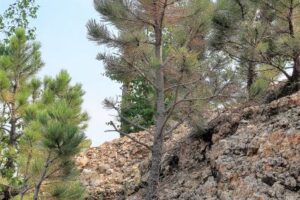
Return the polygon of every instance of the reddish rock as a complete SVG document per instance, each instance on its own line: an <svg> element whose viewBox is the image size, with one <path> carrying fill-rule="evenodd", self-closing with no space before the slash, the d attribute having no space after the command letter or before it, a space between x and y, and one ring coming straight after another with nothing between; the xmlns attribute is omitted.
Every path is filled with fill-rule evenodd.
<svg viewBox="0 0 300 200"><path fill-rule="evenodd" d="M174 135L165 142L165 150L161 167L161 181L159 187L159 196L161 200L278 200L300 200L300 92L295 94L264 105L226 111L210 122L203 136L190 132L190 128L183 126L175 131ZM137 144L128 138L124 137L104 144L97 148L92 148L77 158L78 167L82 170L81 179L88 189L89 195L88 199L112 199L143 200L146 192L144 183L147 178L150 154L148 149ZM130 134L137 139L151 145L152 136L144 132Z"/></svg>

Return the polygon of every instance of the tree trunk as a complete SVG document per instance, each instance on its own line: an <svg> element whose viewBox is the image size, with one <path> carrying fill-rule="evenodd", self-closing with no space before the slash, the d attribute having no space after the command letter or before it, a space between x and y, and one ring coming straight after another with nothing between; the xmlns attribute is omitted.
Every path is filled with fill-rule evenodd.
<svg viewBox="0 0 300 200"><path fill-rule="evenodd" d="M148 189L146 197L146 200L158 200L158 188L160 172L160 166L162 157L163 145L163 135L166 115L165 117L165 105L164 101L165 97L164 92L164 71L163 67L161 43L162 33L160 28L155 29L156 36L156 40L155 53L156 57L160 62L160 64L156 71L155 83L156 87L156 110L157 108L155 119L155 129L153 145L152 150L152 156L150 172L148 180Z"/></svg>
<svg viewBox="0 0 300 200"><path fill-rule="evenodd" d="M27 161L24 175L23 179L24 177L24 182L22 187L22 191L20 195L20 200L23 200L24 198L24 196L28 190L27 181L28 183L29 175L29 171L30 163L32 159L32 146L31 144L31 149L27 159Z"/></svg>
<svg viewBox="0 0 300 200"><path fill-rule="evenodd" d="M126 82L124 82L122 86L122 96L121 109L121 113L123 116L123 108L127 106L127 105L124 105L124 101L125 103L126 104L125 99L129 91L129 84ZM126 132L126 126L129 124L127 123L122 119L120 120L121 124L121 130L125 132ZM124 137L125 135L120 134L120 137Z"/></svg>
<svg viewBox="0 0 300 200"><path fill-rule="evenodd" d="M300 90L300 58L298 55L296 59L295 57L294 63L293 72L291 79L291 82L293 83L291 83L294 87L293 86L294 90L295 91L296 91Z"/></svg>
<svg viewBox="0 0 300 200"><path fill-rule="evenodd" d="M19 85L17 80L16 80L12 90L13 96L13 101L11 103L11 114L10 125L11 123L10 132L9 145L11 145L15 146L16 144L17 137L16 132L17 119L16 112L16 101L15 99L18 88Z"/></svg>
<svg viewBox="0 0 300 200"><path fill-rule="evenodd" d="M48 157L45 164L44 168L37 183L36 183L34 191L34 195L33 200L38 200L38 198L40 190L42 184L45 179L47 171L49 166L52 163L53 159L52 161L50 160L51 154L49 153Z"/></svg>
<svg viewBox="0 0 300 200"><path fill-rule="evenodd" d="M297 55L295 55L293 68L293 72L292 75L288 81L285 85L286 86L282 87L277 98L280 98L285 96L290 95L299 90L300 90L300 57Z"/></svg>
<svg viewBox="0 0 300 200"><path fill-rule="evenodd" d="M292 94L300 90L300 58L299 56L295 56L294 61L292 77L291 75L290 77L285 85L279 88L278 90L274 91L266 97L264 102L267 103L271 102L272 101Z"/></svg>
<svg viewBox="0 0 300 200"><path fill-rule="evenodd" d="M18 84L15 84L12 91L14 98L12 102L10 103L11 107L10 113L11 111L10 118L10 125L9 138L8 145L12 146L12 147L16 148L17 142L16 127L17 123L16 114L16 109L15 98L18 86ZM9 155L7 158L7 160L5 166L8 169L14 169L14 160L12 155Z"/></svg>
<svg viewBox="0 0 300 200"><path fill-rule="evenodd" d="M15 146L16 144L16 122L15 105L13 102L11 105L12 109L11 107L11 118L10 123L11 125L10 132L9 145L11 145Z"/></svg>
<svg viewBox="0 0 300 200"><path fill-rule="evenodd" d="M38 200L38 197L41 185L42 182L41 182L35 186L35 188L33 200Z"/></svg>
<svg viewBox="0 0 300 200"><path fill-rule="evenodd" d="M16 148L16 125L17 119L16 121L15 106L15 102L11 103L11 112L10 127L9 138L8 145L13 147ZM5 165L6 169L14 169L14 159L12 155L9 155L7 158L6 164Z"/></svg>
<svg viewBox="0 0 300 200"><path fill-rule="evenodd" d="M165 117L164 115L165 111L164 100L164 93L163 89L158 89L157 92L157 114L155 118L156 118L156 125L154 137L154 141L152 149L152 159L149 178L148 181L148 188L149 186L146 200L154 200L158 199L158 187L160 171L160 165L162 156L163 142L163 129ZM161 85L163 81L162 70L158 70L157 75L159 76L159 80L156 82L160 82Z"/></svg>
<svg viewBox="0 0 300 200"><path fill-rule="evenodd" d="M247 79L247 88L249 99L251 99L251 88L255 80L255 75L256 77L255 70L255 65L254 63L250 61L251 62L246 63L248 64Z"/></svg>

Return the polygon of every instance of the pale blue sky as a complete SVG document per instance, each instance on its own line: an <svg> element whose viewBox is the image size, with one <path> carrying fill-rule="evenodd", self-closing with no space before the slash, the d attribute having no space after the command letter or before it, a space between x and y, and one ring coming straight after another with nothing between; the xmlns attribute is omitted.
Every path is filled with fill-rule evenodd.
<svg viewBox="0 0 300 200"><path fill-rule="evenodd" d="M103 108L102 103L105 97L115 97L121 93L120 89L120 85L110 80L102 75L104 71L103 65L95 59L97 53L101 51L110 51L107 48L98 46L94 43L87 40L87 36L85 25L90 18L95 18L99 19L99 16L94 9L92 0L37 0L40 7L38 14L38 18L33 22L37 29L37 40L42 44L42 55L45 65L43 69L40 73L41 76L46 75L54 76L62 69L66 69L71 75L74 82L82 83L83 87L86 92L84 105L84 109L88 112L90 116L89 127L86 133L87 137L91 139L94 147L106 141L117 137L117 134L103 132L110 128L104 123L115 118L111 116L113 113ZM0 11L2 12L14 0L0 0Z"/></svg>

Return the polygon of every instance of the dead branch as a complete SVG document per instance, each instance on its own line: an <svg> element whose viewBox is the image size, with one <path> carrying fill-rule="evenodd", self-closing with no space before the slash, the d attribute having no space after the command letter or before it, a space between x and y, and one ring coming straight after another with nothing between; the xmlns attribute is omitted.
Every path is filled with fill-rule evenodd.
<svg viewBox="0 0 300 200"><path fill-rule="evenodd" d="M141 142L133 137L117 128L115 124L112 121L108 123L115 129L113 130L108 130L104 132L117 132L121 135L125 137L127 137L138 144L139 144L145 147L150 150L151 150L151 147L148 145L142 142Z"/></svg>
<svg viewBox="0 0 300 200"><path fill-rule="evenodd" d="M119 117L123 120L131 125L136 127L151 134L152 133L148 130L149 129L133 122L127 118L123 116L121 112L117 106L112 102L111 103L108 99L107 101L106 99L105 104L109 104L108 106L112 109L116 111L117 112Z"/></svg>

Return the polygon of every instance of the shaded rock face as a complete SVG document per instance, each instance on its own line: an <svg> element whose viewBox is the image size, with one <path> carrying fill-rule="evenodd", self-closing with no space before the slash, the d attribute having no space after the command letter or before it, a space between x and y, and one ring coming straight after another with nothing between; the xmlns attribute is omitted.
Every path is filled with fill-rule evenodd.
<svg viewBox="0 0 300 200"><path fill-rule="evenodd" d="M161 166L160 199L165 200L179 199L184 200L273 200L300 200L300 92L291 96L283 98L266 105L255 106L222 114L210 122L204 135L191 134L187 128L182 128L177 138L166 142L165 152ZM144 199L146 185L144 183L147 176L149 153L147 149L142 160L136 162L138 170L131 173L139 175L139 180L135 185L135 189L128 193L121 190L122 195L114 196L110 199L117 199L139 200ZM93 192L94 187L90 186L91 196L95 196L95 199L102 199ZM106 144L109 146L124 139L117 140ZM97 150L105 151L102 146ZM132 157L125 162L136 159ZM90 162L96 161L89 161L86 166L90 166ZM149 145L152 137L149 137ZM83 167L83 171L89 168Z"/></svg>

